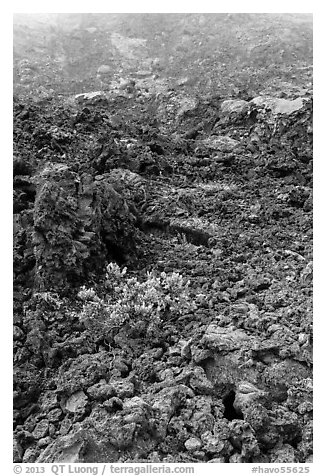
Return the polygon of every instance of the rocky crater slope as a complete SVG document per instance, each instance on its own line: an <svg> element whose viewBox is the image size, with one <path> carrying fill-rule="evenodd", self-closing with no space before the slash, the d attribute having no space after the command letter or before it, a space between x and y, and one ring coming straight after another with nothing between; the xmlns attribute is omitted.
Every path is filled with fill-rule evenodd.
<svg viewBox="0 0 326 476"><path fill-rule="evenodd" d="M111 15L110 58L97 56L104 51L105 18L68 16L61 24L61 34L74 35L80 56L94 59L76 87L72 74L82 60L60 49L57 18L47 27L17 19L14 62L16 69L14 107L14 417L14 462L205 462L228 463L267 462L312 462L312 107L309 22L305 17L286 17L288 30L274 28L280 18L232 16L214 17L203 15L165 16L162 25L175 33L175 52L169 43L154 55L158 18L145 15L133 19ZM226 43L226 23L239 35L227 52L238 55L238 63L229 65L225 56L225 83L206 64L200 49L216 68L216 57L210 46L217 37L216 25L225 25L219 38ZM273 58L282 57L274 77L257 61L264 56L264 44ZM187 51L199 64L189 63L189 76L181 75L176 67ZM252 37L254 30L259 38L269 21L270 31L263 44ZM41 35L52 39L53 51L39 45ZM249 82L240 89L236 72L239 67ZM200 72L202 67L206 75L196 82L193 70ZM249 62L257 74L254 83L249 77ZM97 51L87 43L91 38L99 44ZM300 42L291 42L301 30ZM257 30L243 28L252 23ZM284 44L277 41L281 31Z"/></svg>

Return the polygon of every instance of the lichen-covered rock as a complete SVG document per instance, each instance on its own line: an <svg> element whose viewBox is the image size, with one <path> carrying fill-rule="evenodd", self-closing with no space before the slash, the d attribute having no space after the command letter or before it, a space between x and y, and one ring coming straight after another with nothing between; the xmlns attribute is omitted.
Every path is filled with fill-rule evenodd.
<svg viewBox="0 0 326 476"><path fill-rule="evenodd" d="M260 445L262 445L266 448L273 448L279 442L290 443L300 441L302 432L301 423L296 413L288 411L286 408L281 405L273 404L272 409L268 410L263 406L259 404L246 409L245 414L245 419L255 431L255 436Z"/></svg>
<svg viewBox="0 0 326 476"><path fill-rule="evenodd" d="M34 282L34 276L35 258L33 248L33 209L27 209L13 215L13 260L14 282L15 287L23 285L28 287L32 287Z"/></svg>
<svg viewBox="0 0 326 476"><path fill-rule="evenodd" d="M17 326L13 326L13 339L16 340L20 341L23 340L25 334L24 333L21 328Z"/></svg>
<svg viewBox="0 0 326 476"><path fill-rule="evenodd" d="M313 450L313 421L311 418L308 422L304 423L301 438L301 440L298 445L297 448L299 452L301 457L302 458L299 459L307 462L312 458Z"/></svg>
<svg viewBox="0 0 326 476"><path fill-rule="evenodd" d="M270 420L270 416L268 410L260 403L256 403L252 406L244 408L244 418L250 425L254 429L256 437L260 440L260 435L264 435L262 438L264 442L268 441L272 446L277 442L278 436L276 432L271 427Z"/></svg>
<svg viewBox="0 0 326 476"><path fill-rule="evenodd" d="M39 439L43 438L48 434L49 426L49 421L46 419L44 419L37 423L36 427L35 427L33 432L33 436L35 439Z"/></svg>
<svg viewBox="0 0 326 476"><path fill-rule="evenodd" d="M74 359L69 360L63 364L60 368L57 381L57 393L68 396L79 390L87 390L87 389L107 376L109 372L110 358L106 352L101 352L96 354L84 354Z"/></svg>
<svg viewBox="0 0 326 476"><path fill-rule="evenodd" d="M53 439L49 436L45 437L44 437L38 440L37 445L38 448L43 448L47 446L53 442Z"/></svg>
<svg viewBox="0 0 326 476"><path fill-rule="evenodd" d="M78 256L73 237L82 226L77 213L78 206L76 192L77 175L69 170L67 165L57 165L46 167L42 174L40 174L34 210L34 228L35 232L34 239L35 246L34 251L36 259L36 286L41 290L65 286L69 272L77 275L81 265L79 261L83 259L82 255Z"/></svg>
<svg viewBox="0 0 326 476"><path fill-rule="evenodd" d="M213 394L214 390L214 386L210 380L208 380L202 367L195 367L192 372L189 381L189 386L193 389L196 394L201 394L208 395Z"/></svg>
<svg viewBox="0 0 326 476"><path fill-rule="evenodd" d="M287 392L288 396L286 403L287 407L291 410L303 415L307 413L311 413L313 409L313 387L311 378L307 378L301 380L288 388Z"/></svg>
<svg viewBox="0 0 326 476"><path fill-rule="evenodd" d="M22 461L23 451L23 449L15 437L13 440L13 461L14 463L18 463Z"/></svg>
<svg viewBox="0 0 326 476"><path fill-rule="evenodd" d="M234 409L242 413L244 413L249 406L255 406L262 397L266 396L265 392L260 390L249 382L240 382L237 387L235 398L233 405Z"/></svg>
<svg viewBox="0 0 326 476"><path fill-rule="evenodd" d="M62 410L59 408L55 408L51 410L50 410L48 414L47 413L47 418L51 423L58 422L62 416Z"/></svg>
<svg viewBox="0 0 326 476"><path fill-rule="evenodd" d="M287 409L280 405L275 405L274 403L272 410L268 413L271 420L271 426L275 428L280 436L282 437L284 442L294 442L301 438L302 430L301 423L296 413L288 411Z"/></svg>
<svg viewBox="0 0 326 476"><path fill-rule="evenodd" d="M249 109L249 105L247 101L238 99L238 100L233 99L229 99L222 102L220 108L221 106L221 112L224 114L232 114L230 113L242 114L246 113Z"/></svg>
<svg viewBox="0 0 326 476"><path fill-rule="evenodd" d="M105 405L98 405L94 407L89 417L86 418L83 423L83 428L89 428L91 432L95 432L97 436L97 440L107 448L111 448L109 458L110 461L118 461L111 458L117 457L117 453L126 450L131 454L141 451L143 454L146 447L150 451L154 446L154 441L149 441L149 435L156 434L155 423L152 417L153 413L151 406L138 397L125 400L121 407L116 407L114 412L109 411Z"/></svg>
<svg viewBox="0 0 326 476"><path fill-rule="evenodd" d="M233 454L232 454L229 459L229 463L243 463L244 461L242 455L237 452Z"/></svg>
<svg viewBox="0 0 326 476"><path fill-rule="evenodd" d="M87 405L88 403L88 399L85 393L81 390L76 392L69 396L69 397L63 404L64 410L70 413L74 414L74 416L82 417L85 414Z"/></svg>
<svg viewBox="0 0 326 476"><path fill-rule="evenodd" d="M294 112L300 110L304 105L304 100L299 97L293 100L286 99L282 98L275 98L264 96L259 96L251 100L251 103L271 110L273 114L280 114L289 115Z"/></svg>
<svg viewBox="0 0 326 476"><path fill-rule="evenodd" d="M60 437L47 447L40 455L37 460L37 463L81 463L85 461L83 457L87 450L87 446L91 444L93 440L89 433L84 430L80 430L72 434ZM88 458L86 462L89 462Z"/></svg>
<svg viewBox="0 0 326 476"><path fill-rule="evenodd" d="M214 415L213 408L213 400L211 396L196 396L187 403L187 407L191 412L189 416L189 424L191 428L193 433L199 437L204 433L208 431L212 431L216 422Z"/></svg>
<svg viewBox="0 0 326 476"><path fill-rule="evenodd" d="M72 427L72 418L71 420L70 416L66 415L66 416L60 423L59 430L59 434L62 436L64 436L68 434Z"/></svg>
<svg viewBox="0 0 326 476"><path fill-rule="evenodd" d="M100 100L105 103L106 102L106 98L105 94L101 91L92 91L94 92L83 93L75 95L75 100L79 102L79 103L83 102L89 105L92 104L96 104Z"/></svg>
<svg viewBox="0 0 326 476"><path fill-rule="evenodd" d="M135 422L125 423L123 417L120 415L116 415L109 419L108 440L111 445L120 450L126 449L132 446L137 426Z"/></svg>
<svg viewBox="0 0 326 476"><path fill-rule="evenodd" d="M37 187L34 211L34 251L36 262L36 285L39 290L63 289L72 283L80 281L90 272L103 269L103 265L106 259L120 259L125 258L134 250L134 226L135 218L130 212L124 199L115 191L113 187L100 177L94 181L90 175L84 174L80 176L64 164L53 164L45 167L36 179Z"/></svg>
<svg viewBox="0 0 326 476"><path fill-rule="evenodd" d="M205 149L207 154L214 152L232 152L235 148L239 146L239 141L235 140L228 136L212 136L212 137L198 141L198 145L196 149L196 153L204 154Z"/></svg>
<svg viewBox="0 0 326 476"><path fill-rule="evenodd" d="M124 421L127 423L137 423L138 425L143 424L147 421L152 412L151 407L143 400L139 397L134 397L132 398L126 398L123 403L122 413L124 416Z"/></svg>
<svg viewBox="0 0 326 476"><path fill-rule="evenodd" d="M38 448L34 446L27 448L25 452L24 453L22 462L25 463L32 463L36 462L41 450Z"/></svg>
<svg viewBox="0 0 326 476"><path fill-rule="evenodd" d="M14 408L19 409L23 408L25 406L35 402L40 394L42 389L41 382L41 371L32 365L26 364L21 366L14 369L13 379L14 381Z"/></svg>
<svg viewBox="0 0 326 476"><path fill-rule="evenodd" d="M271 399L279 401L286 400L288 395L287 393L289 388L296 384L300 379L308 379L312 376L309 368L301 363L290 359L286 359L280 362L276 362L265 368L262 375L262 380L264 383L265 388L269 393Z"/></svg>
<svg viewBox="0 0 326 476"><path fill-rule="evenodd" d="M208 431L204 433L203 433L201 437L203 443L203 447L206 453L207 453L211 456L217 457L216 456L221 454L225 447L225 442L226 440L220 438L220 435L216 435L210 434L212 433Z"/></svg>
<svg viewBox="0 0 326 476"><path fill-rule="evenodd" d="M202 446L202 443L200 439L198 438L192 437L185 441L184 445L187 450L187 451L192 452L199 450Z"/></svg>
<svg viewBox="0 0 326 476"><path fill-rule="evenodd" d="M244 459L244 461L248 461L250 458L260 455L260 450L259 445L252 428L249 423L239 420L235 420L229 423L230 431L230 441L233 446L236 450L241 451L241 455Z"/></svg>
<svg viewBox="0 0 326 476"><path fill-rule="evenodd" d="M132 202L136 203L146 198L146 188L148 185L146 179L138 174L127 169L116 168L110 171L110 173L103 175L106 179L114 188L114 189L126 199L128 203L133 203Z"/></svg>
<svg viewBox="0 0 326 476"><path fill-rule="evenodd" d="M254 339L247 334L241 329L233 329L221 327L215 324L210 324L207 328L201 342L206 348L212 349L220 352L223 351L231 351L246 347L250 347Z"/></svg>
<svg viewBox="0 0 326 476"><path fill-rule="evenodd" d="M252 366L244 367L244 361L242 353L235 351L236 352L231 352L226 355L223 353L212 353L205 365L205 370L207 377L214 385L215 394L221 398L224 398L225 394L239 382L245 379L251 381L255 379L256 372Z"/></svg>
<svg viewBox="0 0 326 476"><path fill-rule="evenodd" d="M41 395L38 402L41 407L42 411L48 411L58 406L58 398L56 393L48 390L41 394Z"/></svg>
<svg viewBox="0 0 326 476"><path fill-rule="evenodd" d="M288 444L283 444L278 447L274 448L269 454L271 463L283 463L281 464L290 463L296 463L299 461L296 455L296 451L295 451L294 447Z"/></svg>
<svg viewBox="0 0 326 476"><path fill-rule="evenodd" d="M104 400L108 399L114 395L115 391L112 385L105 382L107 381L103 380L91 386L87 389L87 394L92 398L96 400Z"/></svg>
<svg viewBox="0 0 326 476"><path fill-rule="evenodd" d="M151 404L157 424L157 436L160 438L164 438L166 435L167 427L170 419L175 413L177 409L181 404L185 403L187 395L189 395L190 389L184 385L178 385L162 389L162 390L149 398L149 403Z"/></svg>
<svg viewBox="0 0 326 476"><path fill-rule="evenodd" d="M132 397L134 393L134 384L130 381L126 379L112 379L111 378L110 383L112 386L117 397L122 399L128 397Z"/></svg>

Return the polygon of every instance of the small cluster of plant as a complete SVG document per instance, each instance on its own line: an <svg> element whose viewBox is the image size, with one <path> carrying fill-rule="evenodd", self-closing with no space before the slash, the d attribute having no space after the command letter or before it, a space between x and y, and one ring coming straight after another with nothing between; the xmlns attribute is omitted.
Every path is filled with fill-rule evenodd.
<svg viewBox="0 0 326 476"><path fill-rule="evenodd" d="M63 302L58 293L46 291L47 292L37 292L33 293L32 300L28 303L29 307L33 306L35 308L41 309L45 311L55 311L60 309L63 303Z"/></svg>
<svg viewBox="0 0 326 476"><path fill-rule="evenodd" d="M106 281L108 292L104 299L99 297L93 288L82 287L78 294L79 298L84 301L83 309L80 316L80 320L91 333L93 338L99 340L103 339L111 340L121 329L148 337L157 335L165 319L171 316L177 316L192 309L193 305L189 295L189 285L179 273L168 273L163 272L157 275L153 272L148 272L145 280L141 281L134 277L127 277L127 267L121 268L116 263L111 263L107 266Z"/></svg>

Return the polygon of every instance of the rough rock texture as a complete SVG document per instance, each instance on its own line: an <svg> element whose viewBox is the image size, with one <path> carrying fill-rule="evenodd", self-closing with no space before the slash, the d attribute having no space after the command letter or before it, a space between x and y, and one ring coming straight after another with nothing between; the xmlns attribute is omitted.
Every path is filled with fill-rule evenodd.
<svg viewBox="0 0 326 476"><path fill-rule="evenodd" d="M305 68L290 84L294 58L284 50L279 84L270 80L262 43L257 50L247 23L243 39L249 60L257 72L229 59L239 57L239 46L229 49L229 36L223 37L225 65L196 58L193 51L216 50L216 38L200 45L194 32L201 22L200 31L205 33L216 24L206 17L176 18L165 40L188 68L178 77L173 59L151 58L163 38L138 42L144 30L141 22L126 35L111 36L104 55L95 55L96 43L107 39L101 26L84 25L85 45L93 54L83 85L97 90L102 86L92 80L106 83L99 94L64 82L52 60L63 91L72 91L70 97L37 93L38 97L14 98L14 257L15 279L14 310L14 461L31 463L70 462L122 462L303 463L312 461L312 99L308 83L312 72ZM188 283L190 308L180 314L165 308L158 331L148 335L117 328L112 340L98 325L95 334L81 319L83 304L96 305L95 293L105 303L120 293L103 275L108 260L128 267L125 278L146 281L148 272L180 273ZM63 50L53 47L54 56L80 52L80 39L72 43L69 28L62 30ZM30 61L18 60L19 90L31 84ZM217 24L234 32L238 21L230 14ZM303 61L310 53L299 41L292 41L291 46ZM206 70L196 90L192 72ZM82 284L90 289L84 302L77 295ZM301 40L305 22L293 27ZM132 56L133 51L147 51L148 57ZM123 66L130 72L112 77ZM64 66L72 73L78 62ZM147 77L149 69L160 78ZM283 44L278 36L275 52ZM245 78L246 90L239 89ZM139 319L135 330L143 328ZM41 62L35 66L45 72ZM193 25L184 31L186 22Z"/></svg>
<svg viewBox="0 0 326 476"><path fill-rule="evenodd" d="M103 264L111 259L122 261L128 260L135 251L136 232L134 228L135 218L129 209L125 201L103 177L99 176L94 179L88 174L76 174L67 164L47 164L34 179L36 186L36 192L33 221L26 221L25 230L21 230L25 225L18 221L15 241L19 244L21 234L25 232L28 237L33 223L33 259L35 263L35 288L41 291L57 290L66 288L81 281L91 273L103 271ZM22 271L19 267L17 273Z"/></svg>
<svg viewBox="0 0 326 476"><path fill-rule="evenodd" d="M288 115L294 112L299 110L303 107L304 103L303 99L299 97L293 100L291 100L280 98L262 97L259 97L252 99L252 103L259 106L263 106L264 108L269 109L275 114L284 114Z"/></svg>

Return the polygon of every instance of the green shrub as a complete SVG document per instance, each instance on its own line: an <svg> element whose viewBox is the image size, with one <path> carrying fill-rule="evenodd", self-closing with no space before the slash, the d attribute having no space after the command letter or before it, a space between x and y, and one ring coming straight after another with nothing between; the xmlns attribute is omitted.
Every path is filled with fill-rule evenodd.
<svg viewBox="0 0 326 476"><path fill-rule="evenodd" d="M189 296L189 285L179 273L168 273L163 272L156 276L154 272L148 272L145 281L139 281L136 277L127 278L127 268L121 269L118 265L111 263L107 266L106 285L109 291L105 299L98 297L93 289L82 288L77 296L85 302L79 319L91 333L95 339L112 339L121 329L144 336L154 336L162 329L164 320L171 316L176 316L188 311L192 308L193 304Z"/></svg>

